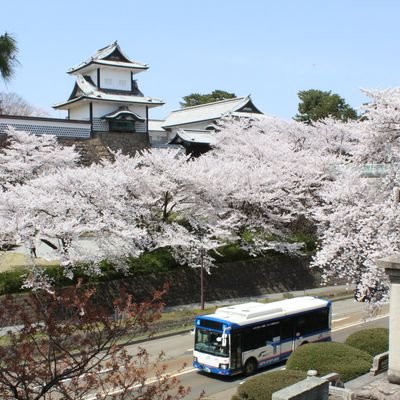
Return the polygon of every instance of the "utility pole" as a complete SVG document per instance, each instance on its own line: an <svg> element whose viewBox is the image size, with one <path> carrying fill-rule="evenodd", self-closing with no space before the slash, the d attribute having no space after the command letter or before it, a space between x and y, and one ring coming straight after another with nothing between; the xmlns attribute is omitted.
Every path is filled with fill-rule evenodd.
<svg viewBox="0 0 400 400"><path fill-rule="evenodd" d="M205 308L204 293L204 250L202 247L200 250L200 275L201 297L200 295L201 310L204 310Z"/></svg>

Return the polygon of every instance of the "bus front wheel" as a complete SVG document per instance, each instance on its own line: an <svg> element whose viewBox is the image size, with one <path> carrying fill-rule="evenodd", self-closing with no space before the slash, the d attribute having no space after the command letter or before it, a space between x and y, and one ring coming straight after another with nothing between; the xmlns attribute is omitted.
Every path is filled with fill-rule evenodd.
<svg viewBox="0 0 400 400"><path fill-rule="evenodd" d="M257 362L254 358L250 358L252 359L247 360L244 367L244 374L247 376L254 374L257 368Z"/></svg>

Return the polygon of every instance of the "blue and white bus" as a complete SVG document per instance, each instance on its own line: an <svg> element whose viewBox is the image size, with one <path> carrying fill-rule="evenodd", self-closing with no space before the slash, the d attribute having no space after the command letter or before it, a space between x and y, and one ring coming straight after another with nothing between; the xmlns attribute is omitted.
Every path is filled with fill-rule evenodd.
<svg viewBox="0 0 400 400"><path fill-rule="evenodd" d="M195 337L193 366L205 372L223 375L234 375L242 372L248 375L254 373L256 369L285 360L297 347L309 342L331 341L331 302L313 297L308 296L279 301L266 304L254 302L219 308L212 314L196 317L194 333Z"/></svg>

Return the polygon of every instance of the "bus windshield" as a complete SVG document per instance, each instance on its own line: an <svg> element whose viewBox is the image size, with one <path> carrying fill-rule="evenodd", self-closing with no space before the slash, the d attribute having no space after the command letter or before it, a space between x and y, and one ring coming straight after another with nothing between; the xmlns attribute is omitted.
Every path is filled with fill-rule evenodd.
<svg viewBox="0 0 400 400"><path fill-rule="evenodd" d="M216 332L201 328L197 328L195 336L195 350L206 353L218 356L227 357L229 356L229 335L224 341L222 337L222 333Z"/></svg>

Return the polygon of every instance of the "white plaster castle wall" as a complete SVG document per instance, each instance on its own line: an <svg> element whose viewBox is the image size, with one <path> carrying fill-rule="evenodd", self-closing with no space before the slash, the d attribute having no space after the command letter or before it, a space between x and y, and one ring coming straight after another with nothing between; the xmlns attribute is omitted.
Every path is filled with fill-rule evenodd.
<svg viewBox="0 0 400 400"><path fill-rule="evenodd" d="M88 74L92 80L95 85L97 86L97 69L96 69L94 70L93 70Z"/></svg>
<svg viewBox="0 0 400 400"><path fill-rule="evenodd" d="M149 139L151 144L167 144L168 140L168 133L166 132L154 131L150 131L149 129Z"/></svg>
<svg viewBox="0 0 400 400"><path fill-rule="evenodd" d="M146 105L143 105L133 104L128 106L130 110L137 114L139 116L144 119L146 119Z"/></svg>
<svg viewBox="0 0 400 400"><path fill-rule="evenodd" d="M100 73L101 87L107 89L130 90L131 88L131 75L129 70L127 71L122 69L109 68L105 69L101 69ZM96 80L93 81L96 83Z"/></svg>
<svg viewBox="0 0 400 400"><path fill-rule="evenodd" d="M126 106L125 102L120 104L116 103L106 103L94 102L93 105L93 117L95 118L99 118L107 114L117 110L118 108L122 106ZM140 116L141 118L146 119L146 106L144 105L128 105L129 110L130 110Z"/></svg>
<svg viewBox="0 0 400 400"><path fill-rule="evenodd" d="M85 104L80 103L79 107L76 107L70 108L69 118L71 119L82 120L90 120L90 118L89 103Z"/></svg>
<svg viewBox="0 0 400 400"><path fill-rule="evenodd" d="M97 102L93 102L93 118L99 118L114 111L118 109L119 105L109 102L110 103L105 102L103 103Z"/></svg>

